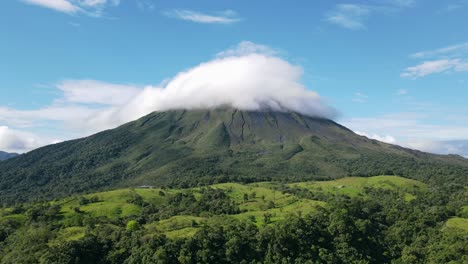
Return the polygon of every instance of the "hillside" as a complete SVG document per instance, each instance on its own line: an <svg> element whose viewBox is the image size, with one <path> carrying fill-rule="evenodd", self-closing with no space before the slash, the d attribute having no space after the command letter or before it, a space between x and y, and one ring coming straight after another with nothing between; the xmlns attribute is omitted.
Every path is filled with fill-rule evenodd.
<svg viewBox="0 0 468 264"><path fill-rule="evenodd" d="M235 219L252 221L258 227L279 222L289 215L300 212L306 214L313 212L319 207L326 207L327 197L332 197L336 195L361 196L366 194L365 188L374 188L398 192L403 197L410 196L414 198L426 189L426 185L420 182L395 176L376 176L367 178L345 178L333 181L313 182L305 182L289 184L281 184L269 182L251 183L252 184L227 183L215 184L207 186L210 190L221 190L235 205L236 209L232 211L220 209L218 213L214 212L219 204L204 209L212 210L212 214L206 214L198 212L192 208L187 208L199 201L205 192L204 188L176 189L144 188L122 189L66 198L50 203L60 207L57 219L67 227L60 232L66 232L71 229L76 231L80 228L79 221L74 225L76 218L90 217L95 218L106 218L110 221L117 223L123 220L140 216L144 214L144 207L151 205L159 208L158 217L159 221L149 222L144 226L150 233L151 229L158 230L173 238L190 236L200 229L200 224L207 221L211 221L215 215L224 214ZM0 219L0 223L8 219L26 219L26 214L12 214L10 209L5 209ZM334 189L334 193L320 194L320 190L310 187L315 185L320 186L327 185ZM296 192L298 190L310 190L318 196L313 199L307 198ZM192 204L183 204L183 199L192 199L189 195L193 195ZM180 195L176 208L171 208L171 203ZM76 237L71 235L68 239L84 236L84 232L78 233ZM270 214L271 218L265 223L264 214ZM226 208L233 207L227 203ZM193 225L192 220L198 224Z"/></svg>
<svg viewBox="0 0 468 264"><path fill-rule="evenodd" d="M395 176L376 176L372 177L348 177L331 181L311 181L287 184L275 182L262 182L246 184L234 183L223 183L187 189L129 188L70 197L45 203L18 204L14 207L0 209L0 263L250 263L298 263L302 260L313 260L323 263L462 263L466 254L467 215L464 211L466 205L466 191L461 187L450 192L417 181Z"/></svg>
<svg viewBox="0 0 468 264"><path fill-rule="evenodd" d="M17 156L19 155L16 153L11 153L0 151L0 161L6 160Z"/></svg>
<svg viewBox="0 0 468 264"><path fill-rule="evenodd" d="M379 142L355 134L348 129L330 120L310 117L291 112L251 111L242 111L226 109L156 112L112 130L105 131L89 137L47 146L0 163L0 198L5 203L70 196L71 194L142 185L189 187L219 182L300 181L315 179L325 180L351 176L368 176L384 174L393 174L429 182L451 181L456 184L466 184L468 172L468 161L458 156L443 156L429 154Z"/></svg>

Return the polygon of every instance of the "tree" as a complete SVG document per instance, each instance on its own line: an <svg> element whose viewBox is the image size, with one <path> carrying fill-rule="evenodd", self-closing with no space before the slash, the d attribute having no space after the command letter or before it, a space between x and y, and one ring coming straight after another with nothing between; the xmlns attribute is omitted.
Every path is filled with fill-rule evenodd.
<svg viewBox="0 0 468 264"><path fill-rule="evenodd" d="M131 232L139 230L141 228L140 224L136 221L135 220L131 220L127 222L126 229L127 231L131 231Z"/></svg>
<svg viewBox="0 0 468 264"><path fill-rule="evenodd" d="M270 223L271 221L272 215L269 213L264 213L263 217L264 223L264 225L266 225Z"/></svg>

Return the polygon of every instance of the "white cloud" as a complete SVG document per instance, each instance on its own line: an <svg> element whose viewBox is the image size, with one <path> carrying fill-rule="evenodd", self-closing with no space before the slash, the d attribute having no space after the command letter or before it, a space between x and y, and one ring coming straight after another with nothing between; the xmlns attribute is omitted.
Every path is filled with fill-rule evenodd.
<svg viewBox="0 0 468 264"><path fill-rule="evenodd" d="M368 134L364 132L359 131L355 131L356 134L367 137L368 138L377 140L383 142L391 144L395 144L396 143L396 139L392 136L388 135Z"/></svg>
<svg viewBox="0 0 468 264"><path fill-rule="evenodd" d="M456 44L433 50L422 51L411 54L410 57L414 59L423 59L426 60L414 66L406 68L400 75L401 77L412 78L414 79L437 73L452 72L468 72L468 42L464 43Z"/></svg>
<svg viewBox="0 0 468 264"><path fill-rule="evenodd" d="M300 83L300 78L302 74L302 69L279 58L258 54L249 54L249 55L220 58L199 65L187 71L180 73L172 79L163 87L156 87L148 86L130 101L122 106L111 108L97 114L87 121L90 127L96 127L104 124L109 127L135 119L153 111L162 111L170 109L184 109L213 108L228 105L239 109L250 110L259 110L266 107L281 111L290 110L314 116L331 117L335 116L335 111L324 103L318 94L309 90Z"/></svg>
<svg viewBox="0 0 468 264"><path fill-rule="evenodd" d="M406 68L403 73L400 74L401 77L414 78L418 78L437 73L450 72L459 72L468 71L468 61L463 61L460 59L442 59L440 60L426 61L414 66Z"/></svg>
<svg viewBox="0 0 468 264"><path fill-rule="evenodd" d="M368 17L371 12L370 8L364 5L350 4L340 4L336 5L335 9L327 15L326 20L331 23L341 26L345 28L355 30L362 29L365 27L363 23L366 18Z"/></svg>
<svg viewBox="0 0 468 264"><path fill-rule="evenodd" d="M416 1L414 0L373 0L371 1L367 1L366 4L360 4L348 3L335 5L332 10L326 13L325 20L333 24L352 30L360 30L366 28L365 22L373 15L378 14L383 14L394 13L414 6Z"/></svg>
<svg viewBox="0 0 468 264"><path fill-rule="evenodd" d="M34 5L36 5L55 10L60 12L69 13L75 13L79 11L81 9L76 5L72 4L70 1L64 0L23 0L23 2Z"/></svg>
<svg viewBox="0 0 468 264"><path fill-rule="evenodd" d="M462 56L467 54L468 52L468 42L457 44L456 44L433 50L423 51L417 52L410 55L410 57L415 58L428 58L441 57L439 56L451 58L457 56Z"/></svg>
<svg viewBox="0 0 468 264"><path fill-rule="evenodd" d="M4 151L11 152L16 152L20 153L30 149L36 148L44 144L46 142L41 142L41 139L33 134L16 130L13 130L6 126L0 126L0 149Z"/></svg>
<svg viewBox="0 0 468 264"><path fill-rule="evenodd" d="M407 95L409 93L407 89L400 89L397 91L397 95L404 96L402 95Z"/></svg>
<svg viewBox="0 0 468 264"><path fill-rule="evenodd" d="M115 6L120 4L120 0L82 0L78 2L84 6L94 7L106 5L106 4L113 5Z"/></svg>
<svg viewBox="0 0 468 264"><path fill-rule="evenodd" d="M457 154L468 158L468 140L436 140L430 139L408 138L398 140L394 136L388 135L380 135L375 133L371 134L366 133L361 131L353 131L357 134L372 139L391 144L401 145L401 146L422 151L431 153L447 155L450 154Z"/></svg>
<svg viewBox="0 0 468 264"><path fill-rule="evenodd" d="M425 114L411 113L400 113L382 116L363 118L350 118L342 121L343 125L347 126L358 134L385 142L399 145L410 148L433 153L442 154L459 154L464 156L468 156L468 142L467 138L468 132L468 127L463 120L452 120L451 113L438 113L446 119L439 120L437 124L428 122L438 118L434 116L441 110L436 107L427 105L425 109L419 109ZM445 125L448 120L451 120L452 125Z"/></svg>
<svg viewBox="0 0 468 264"><path fill-rule="evenodd" d="M73 14L80 13L85 14L96 17L100 17L103 13L103 9L109 6L117 6L120 4L120 0L19 0L25 3L39 6L61 12L69 14Z"/></svg>
<svg viewBox="0 0 468 264"><path fill-rule="evenodd" d="M441 154L457 154L468 158L468 140L450 140L444 141L422 140L413 140L415 141L410 141L405 144L407 147L427 152Z"/></svg>
<svg viewBox="0 0 468 264"><path fill-rule="evenodd" d="M344 120L342 123L346 126L355 131L361 131L368 134L387 135L391 135L400 141L406 141L415 139L434 140L441 141L461 139L465 139L468 134L468 126L464 125L454 125L450 126L444 125L431 124L425 123L425 117L403 113L398 115L390 115L367 118L352 118Z"/></svg>
<svg viewBox="0 0 468 264"><path fill-rule="evenodd" d="M71 104L65 105L53 105L46 107L38 109L32 110L19 110L10 108L0 107L0 121L7 123L12 124L19 127L29 127L36 126L36 120L39 121L45 120L54 121L60 121L73 120L74 117L81 118L92 114L97 110L86 106L78 106Z"/></svg>
<svg viewBox="0 0 468 264"><path fill-rule="evenodd" d="M335 116L335 110L328 106L317 93L306 88L300 81L303 71L300 67L293 65L281 58L270 55L268 47L248 42L242 42L236 47L222 53L223 55L178 74L163 85L140 87L129 85L112 84L91 80L67 80L57 83L56 88L62 91L62 95L51 106L33 110L22 110L0 107L0 123L15 127L33 131L38 127L45 126L49 122L53 122L56 128L62 126L64 137L53 136L63 140L70 139L72 135L84 136L134 120L151 112L178 109L213 108L223 106L229 106L246 110L260 110L266 108L282 111L290 110L309 115L331 118Z"/></svg>
<svg viewBox="0 0 468 264"><path fill-rule="evenodd" d="M207 23L214 24L212 23L223 24L230 24L241 21L236 12L231 10L227 10L213 14L208 14L186 9L175 9L164 12L166 16L183 20L199 23Z"/></svg>
<svg viewBox="0 0 468 264"><path fill-rule="evenodd" d="M218 53L217 56L219 58L235 56L241 56L253 54L261 54L269 56L273 56L278 54L278 52L270 47L264 45L258 44L248 41L242 41L237 45L227 50Z"/></svg>
<svg viewBox="0 0 468 264"><path fill-rule="evenodd" d="M117 105L125 103L132 99L136 94L140 92L140 89L130 85L122 85L112 84L91 80L67 80L60 82L56 87L64 92L64 100L67 102L88 104L93 103L107 105Z"/></svg>

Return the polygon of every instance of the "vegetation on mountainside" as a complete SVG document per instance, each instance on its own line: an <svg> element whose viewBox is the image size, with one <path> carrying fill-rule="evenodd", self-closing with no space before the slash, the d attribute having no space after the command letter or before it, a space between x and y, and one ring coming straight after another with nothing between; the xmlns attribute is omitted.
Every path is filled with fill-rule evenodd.
<svg viewBox="0 0 468 264"><path fill-rule="evenodd" d="M186 188L226 182L239 182L243 183L267 181L294 182L313 180L331 180L348 176L366 176L386 174L399 175L429 183L439 184L445 182L463 184L468 174L468 160L455 156L439 156L406 149L358 136L351 131L329 120L304 116L296 113L239 111L232 109L217 109L213 110L173 111L154 113L115 129L102 132L87 138L69 141L44 147L0 163L0 200L5 205L11 205L15 203L46 200L78 194L141 185L151 185L174 188Z"/></svg>
<svg viewBox="0 0 468 264"><path fill-rule="evenodd" d="M234 183L223 183L187 189L123 189L72 197L45 203L31 203L0 209L0 263L466 263L468 254L467 220L466 215L467 195L465 186L457 183L429 184L395 176L379 176L367 178L351 177L333 181L292 183L264 182L246 184Z"/></svg>

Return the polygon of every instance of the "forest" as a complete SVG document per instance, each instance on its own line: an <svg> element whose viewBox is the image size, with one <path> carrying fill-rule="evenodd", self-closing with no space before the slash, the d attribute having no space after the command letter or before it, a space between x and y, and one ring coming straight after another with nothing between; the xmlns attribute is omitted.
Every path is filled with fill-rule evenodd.
<svg viewBox="0 0 468 264"><path fill-rule="evenodd" d="M463 184L449 182L433 185L395 176L380 176L367 178L352 177L334 181L289 183L268 182L247 184L227 183L187 189L127 189L77 196L45 202L18 204L0 210L0 263L7 263L466 263L468 259L468 227L467 192Z"/></svg>

